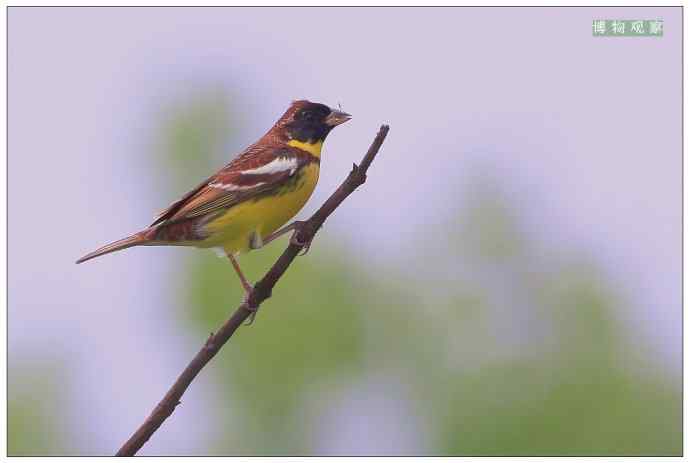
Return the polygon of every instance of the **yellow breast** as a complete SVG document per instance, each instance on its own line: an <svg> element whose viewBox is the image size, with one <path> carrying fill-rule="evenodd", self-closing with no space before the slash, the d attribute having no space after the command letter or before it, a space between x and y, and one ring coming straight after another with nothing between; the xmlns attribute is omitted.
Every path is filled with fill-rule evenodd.
<svg viewBox="0 0 690 463"><path fill-rule="evenodd" d="M318 158L320 158L321 153L323 144L323 141L309 142L303 142L296 140L291 140L286 144L289 146L294 147L307 152Z"/></svg>
<svg viewBox="0 0 690 463"><path fill-rule="evenodd" d="M269 195L261 196L256 199L246 201L230 208L223 214L207 224L205 231L210 234L208 239L199 244L203 247L223 247L227 253L246 252L250 247L250 242L254 233L258 233L262 239L285 224L299 212L314 191L319 175L319 163L310 163L294 174L294 179L288 182L279 190Z"/></svg>

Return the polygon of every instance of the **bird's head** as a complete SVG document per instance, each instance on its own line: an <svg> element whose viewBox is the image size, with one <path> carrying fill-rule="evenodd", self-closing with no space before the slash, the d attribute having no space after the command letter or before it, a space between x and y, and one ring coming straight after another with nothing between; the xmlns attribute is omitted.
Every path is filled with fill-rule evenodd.
<svg viewBox="0 0 690 463"><path fill-rule="evenodd" d="M305 100L299 100L293 102L288 109L276 124L276 128L279 128L287 137L291 141L307 144L315 144L322 143L333 128L351 119L350 115L344 112L333 109L323 104L315 103Z"/></svg>

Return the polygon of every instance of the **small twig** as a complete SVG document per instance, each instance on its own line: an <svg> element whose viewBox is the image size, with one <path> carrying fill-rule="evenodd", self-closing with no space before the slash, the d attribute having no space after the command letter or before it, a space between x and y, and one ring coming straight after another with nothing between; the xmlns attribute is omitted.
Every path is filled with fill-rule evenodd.
<svg viewBox="0 0 690 463"><path fill-rule="evenodd" d="M215 334L211 334L201 349L187 366L145 421L119 450L115 456L133 456L143 446L162 424L173 412L187 388L202 369L216 354L230 338L236 330L252 312L248 307L258 308L262 302L270 297L274 287L303 247L298 243L309 243L328 217L354 190L365 182L367 171L387 135L389 127L383 124L359 166L354 164L351 172L340 186L310 218L297 226L289 245L263 278L255 284L254 288L250 293L246 303L241 304L232 315Z"/></svg>

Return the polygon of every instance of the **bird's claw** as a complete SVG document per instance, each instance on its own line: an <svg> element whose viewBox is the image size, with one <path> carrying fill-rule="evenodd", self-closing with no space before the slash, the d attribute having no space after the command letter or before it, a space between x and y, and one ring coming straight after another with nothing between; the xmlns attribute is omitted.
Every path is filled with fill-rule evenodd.
<svg viewBox="0 0 690 463"><path fill-rule="evenodd" d="M248 326L252 325L255 319L258 312L258 307L252 307L249 301L251 293L253 290L253 286L249 285L249 288L245 287L246 293L244 299L243 304L250 313L250 314L247 320L243 325Z"/></svg>
<svg viewBox="0 0 690 463"><path fill-rule="evenodd" d="M255 319L258 312L258 308L251 308L251 307L247 305L247 309L251 312L246 322L243 323L244 326L249 326L253 324Z"/></svg>
<svg viewBox="0 0 690 463"><path fill-rule="evenodd" d="M298 255L299 256L303 256L307 254L309 250L311 245L311 241L305 245Z"/></svg>
<svg viewBox="0 0 690 463"><path fill-rule="evenodd" d="M304 242L298 238L298 232L295 232L292 236L290 240L290 243L297 246L301 247L301 249L298 254L298 256L303 256L307 254L310 248L312 241L313 240L311 240Z"/></svg>
<svg viewBox="0 0 690 463"><path fill-rule="evenodd" d="M306 241L301 240L302 233L306 233L301 229L308 223L303 221L298 221L294 223L295 229L290 239L290 243L294 245L302 248L298 254L298 256L303 256L307 254L310 248L311 244L313 240L313 237Z"/></svg>

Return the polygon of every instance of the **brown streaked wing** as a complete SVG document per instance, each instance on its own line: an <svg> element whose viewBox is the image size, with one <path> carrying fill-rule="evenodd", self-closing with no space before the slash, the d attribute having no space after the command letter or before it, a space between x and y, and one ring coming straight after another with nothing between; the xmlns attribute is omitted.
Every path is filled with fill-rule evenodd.
<svg viewBox="0 0 690 463"><path fill-rule="evenodd" d="M179 209L183 206L186 201L198 193L212 181L215 175L210 177L193 189L188 192L181 198L173 203L165 209L158 214L155 218L154 222L149 226L152 227L166 221L176 214Z"/></svg>
<svg viewBox="0 0 690 463"><path fill-rule="evenodd" d="M150 226L159 225L174 219L179 220L183 219L181 212L190 208L190 204L200 205L200 199L211 201L216 197L228 196L227 193L223 195L223 190L208 187L210 184L220 180L224 183L228 182L240 171L255 168L270 161L275 158L276 154L280 149L273 145L275 143L267 143L260 141L244 150L228 164L215 174L205 180L187 193L181 198L169 206L156 216L155 220Z"/></svg>
<svg viewBox="0 0 690 463"><path fill-rule="evenodd" d="M174 222L201 216L225 209L265 192L278 188L291 177L290 172L286 171L281 173L261 175L255 175L255 181L257 186L253 187L249 186L245 189L236 191L228 191L218 187L207 186L201 190L194 196L187 201L176 213L169 218L166 222Z"/></svg>
<svg viewBox="0 0 690 463"><path fill-rule="evenodd" d="M281 187L287 181L292 177L291 172L287 170L268 174L252 174L244 175L240 172L234 171L225 171L218 174L207 184L186 200L162 223L167 224L198 217L226 209L249 199ZM218 183L242 188L235 190L229 190L210 185ZM306 159L298 159L297 172L310 161Z"/></svg>

